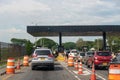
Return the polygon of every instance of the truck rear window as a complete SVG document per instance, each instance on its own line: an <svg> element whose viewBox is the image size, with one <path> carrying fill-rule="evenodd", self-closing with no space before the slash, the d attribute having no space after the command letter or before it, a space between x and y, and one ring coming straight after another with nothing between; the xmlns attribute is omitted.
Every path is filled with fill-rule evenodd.
<svg viewBox="0 0 120 80"><path fill-rule="evenodd" d="M97 54L100 56L111 56L111 53L109 52L98 52Z"/></svg>

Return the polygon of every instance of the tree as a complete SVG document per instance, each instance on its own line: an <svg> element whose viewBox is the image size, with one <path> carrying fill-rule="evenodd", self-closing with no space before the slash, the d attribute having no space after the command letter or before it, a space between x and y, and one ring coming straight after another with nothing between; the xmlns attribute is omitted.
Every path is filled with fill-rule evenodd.
<svg viewBox="0 0 120 80"><path fill-rule="evenodd" d="M40 39L35 42L36 46L47 47L51 49L53 49L51 48L57 44L55 41L54 41L50 39L46 38L42 38Z"/></svg>
<svg viewBox="0 0 120 80"><path fill-rule="evenodd" d="M30 40L22 39L12 38L11 41L14 45L15 44L22 46L25 46L27 56L28 55L32 54L33 47L33 43L30 42Z"/></svg>
<svg viewBox="0 0 120 80"><path fill-rule="evenodd" d="M120 37L118 36L107 36L107 42L110 47L111 47L111 51L117 52L120 48L119 49L120 45Z"/></svg>
<svg viewBox="0 0 120 80"><path fill-rule="evenodd" d="M85 40L84 42L82 38L79 38L76 42L76 48L79 50L81 50L83 46L86 46Z"/></svg>
<svg viewBox="0 0 120 80"><path fill-rule="evenodd" d="M101 39L95 39L94 44L94 48L98 50L101 49L102 49L103 45L103 40Z"/></svg>
<svg viewBox="0 0 120 80"><path fill-rule="evenodd" d="M73 42L65 42L67 43L63 43L64 48L68 50L71 49L75 49L76 48L76 44Z"/></svg>

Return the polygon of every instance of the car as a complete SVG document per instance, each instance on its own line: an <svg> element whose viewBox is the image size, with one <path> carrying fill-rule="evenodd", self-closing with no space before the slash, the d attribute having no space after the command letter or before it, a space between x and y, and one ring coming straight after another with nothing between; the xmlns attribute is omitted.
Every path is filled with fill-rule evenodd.
<svg viewBox="0 0 120 80"><path fill-rule="evenodd" d="M85 52L79 52L78 57L78 62L82 61L81 62L83 63L85 55Z"/></svg>
<svg viewBox="0 0 120 80"><path fill-rule="evenodd" d="M43 48L37 48L39 49L35 49L33 55L33 57L31 63L31 69L33 70L37 67L42 66L46 66L52 69L53 71L54 67L54 57L52 53L51 49Z"/></svg>
<svg viewBox="0 0 120 80"><path fill-rule="evenodd" d="M89 58L90 57L94 55L94 51L87 51L89 52L85 52L85 56L83 58L83 63L86 64L87 64L87 62Z"/></svg>
<svg viewBox="0 0 120 80"><path fill-rule="evenodd" d="M107 69L109 67L109 63L110 63L112 59L111 52L107 51L95 51L94 54L94 56L89 57L88 61L87 62L87 67L92 67L93 62L95 66L96 67L105 67Z"/></svg>
<svg viewBox="0 0 120 80"><path fill-rule="evenodd" d="M113 58L111 62L115 62L120 63L120 53L118 54L117 54L115 58Z"/></svg>
<svg viewBox="0 0 120 80"><path fill-rule="evenodd" d="M71 49L73 50L70 50L69 56L76 57L77 57L78 53L79 52L75 49Z"/></svg>

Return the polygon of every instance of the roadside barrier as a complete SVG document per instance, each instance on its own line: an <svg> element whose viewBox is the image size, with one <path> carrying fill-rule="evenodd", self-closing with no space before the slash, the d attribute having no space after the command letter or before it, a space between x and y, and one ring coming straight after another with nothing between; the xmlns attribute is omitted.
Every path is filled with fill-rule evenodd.
<svg viewBox="0 0 120 80"><path fill-rule="evenodd" d="M83 74L82 66L82 62L80 62L78 72L78 74Z"/></svg>
<svg viewBox="0 0 120 80"><path fill-rule="evenodd" d="M74 61L72 56L69 56L68 61L68 67L73 67L74 65Z"/></svg>
<svg viewBox="0 0 120 80"><path fill-rule="evenodd" d="M95 69L94 64L93 62L92 69L92 73L90 77L90 80L96 80Z"/></svg>
<svg viewBox="0 0 120 80"><path fill-rule="evenodd" d="M74 66L75 70L78 70L78 61L76 61L75 63L74 61Z"/></svg>
<svg viewBox="0 0 120 80"><path fill-rule="evenodd" d="M17 70L21 69L20 66L20 60L18 58L16 69L19 69Z"/></svg>
<svg viewBox="0 0 120 80"><path fill-rule="evenodd" d="M29 66L29 57L26 55L25 54L23 61L23 66Z"/></svg>
<svg viewBox="0 0 120 80"><path fill-rule="evenodd" d="M13 58L8 58L7 63L6 75L7 74L14 74L15 72L15 59Z"/></svg>
<svg viewBox="0 0 120 80"><path fill-rule="evenodd" d="M110 63L109 71L108 80L120 80L120 63Z"/></svg>

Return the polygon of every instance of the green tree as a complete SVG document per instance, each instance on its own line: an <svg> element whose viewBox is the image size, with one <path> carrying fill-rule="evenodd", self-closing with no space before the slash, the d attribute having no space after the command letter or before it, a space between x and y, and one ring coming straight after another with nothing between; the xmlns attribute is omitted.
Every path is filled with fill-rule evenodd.
<svg viewBox="0 0 120 80"><path fill-rule="evenodd" d="M30 42L30 40L22 39L12 38L11 41L14 45L15 44L22 46L25 46L27 56L28 55L32 54L33 47L33 43Z"/></svg>
<svg viewBox="0 0 120 80"><path fill-rule="evenodd" d="M82 38L79 38L76 42L76 47L78 50L82 50L82 47L85 46L86 46L85 40L84 42Z"/></svg>
<svg viewBox="0 0 120 80"><path fill-rule="evenodd" d="M51 48L57 44L55 41L54 41L50 39L46 38L42 38L40 39L35 42L36 46L49 47L47 48L53 49Z"/></svg>
<svg viewBox="0 0 120 80"><path fill-rule="evenodd" d="M103 45L103 40L101 39L95 39L94 44L94 48L98 50L101 49L102 49Z"/></svg>
<svg viewBox="0 0 120 80"><path fill-rule="evenodd" d="M63 43L64 48L68 50L69 49L75 49L76 48L76 44L73 42L65 42L67 43Z"/></svg>
<svg viewBox="0 0 120 80"><path fill-rule="evenodd" d="M85 41L86 45L86 47L87 45L89 49L93 47L94 47L94 41Z"/></svg>
<svg viewBox="0 0 120 80"><path fill-rule="evenodd" d="M119 46L120 48L120 37L118 36L107 36L107 42L110 47L111 47L111 51L116 52L120 49Z"/></svg>

